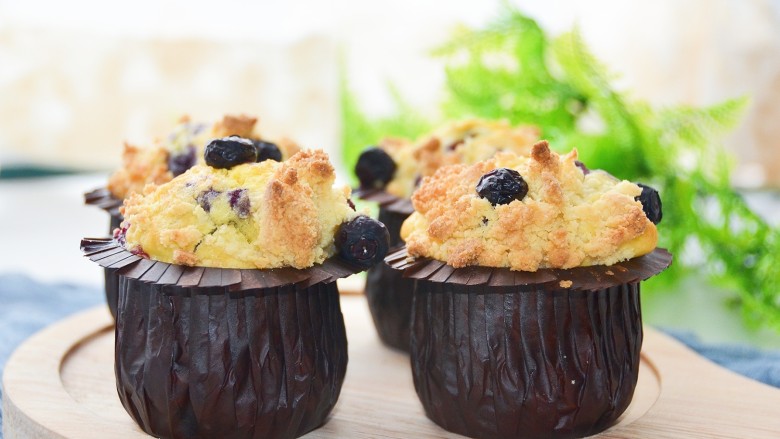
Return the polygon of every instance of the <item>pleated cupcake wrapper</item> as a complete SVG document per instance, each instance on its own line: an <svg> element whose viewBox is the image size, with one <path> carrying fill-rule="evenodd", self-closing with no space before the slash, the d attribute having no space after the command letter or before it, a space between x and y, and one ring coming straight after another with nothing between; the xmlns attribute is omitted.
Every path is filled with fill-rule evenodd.
<svg viewBox="0 0 780 439"><path fill-rule="evenodd" d="M360 199L368 201L377 202L379 206L393 212L401 213L407 215L411 215L414 211L412 203L409 198L400 198L394 195L388 193L380 189L372 189L358 188L353 190L353 194Z"/></svg>
<svg viewBox="0 0 780 439"><path fill-rule="evenodd" d="M111 192L106 188L98 188L84 194L84 198L85 204L96 206L108 212L113 217L117 217L121 218L121 214L119 212L119 208L123 205L123 200L115 198Z"/></svg>
<svg viewBox="0 0 780 439"><path fill-rule="evenodd" d="M195 287L226 287L231 291L241 291L253 289L274 288L289 285L294 285L299 288L306 288L319 283L330 283L342 278L366 270L336 256L329 258L323 263L304 269L287 268L269 269L238 269L184 266L143 258L128 251L112 238L86 238L81 241L81 249L85 256L102 267L115 271L118 275L148 283L171 285L188 288Z"/></svg>
<svg viewBox="0 0 780 439"><path fill-rule="evenodd" d="M383 343L393 348L409 352L410 328L414 283L414 279L404 278L401 272L393 269L385 264L377 264L368 271L366 280L365 293L374 324L380 339Z"/></svg>
<svg viewBox="0 0 780 439"><path fill-rule="evenodd" d="M428 417L447 430L475 438L502 439L529 438L573 438L596 434L613 424L630 404L637 381L642 337L640 282L662 271L672 263L672 255L663 249L611 266L580 267L567 270L543 269L533 272L516 272L505 268L475 267L455 268L439 261L428 259L410 259L404 247L386 257L385 262L415 284L411 321L410 352L415 389Z"/></svg>
<svg viewBox="0 0 780 439"><path fill-rule="evenodd" d="M318 283L306 288L288 285L247 290L238 294L226 292L224 287L181 287L144 282L138 278L121 277L116 334L115 367L118 395L128 413L143 430L155 437L174 439L207 438L295 438L322 425L337 402L345 375L348 358L346 334L336 283Z"/></svg>
<svg viewBox="0 0 780 439"><path fill-rule="evenodd" d="M433 282L475 286L484 285L499 287L512 287L518 291L535 290L543 286L550 289L564 288L574 290L598 290L648 279L669 267L672 262L672 255L665 249L657 248L648 254L609 266L602 265L567 269L541 269L535 272L513 271L507 268L472 266L461 268L455 268L440 261L426 258L410 259L405 246L386 256L385 262L394 269L402 271L404 277L419 280L425 280Z"/></svg>
<svg viewBox="0 0 780 439"><path fill-rule="evenodd" d="M642 329L638 282L592 291L561 289L551 291L545 286L523 292L511 287L454 284L417 280L415 286L410 355L415 389L428 417L447 430L475 438L488 439L573 438L591 435L610 427L630 404L637 382L642 340Z"/></svg>
<svg viewBox="0 0 780 439"><path fill-rule="evenodd" d="M380 340L385 344L393 348L408 352L410 336L409 331L411 316L414 280L403 277L402 272L394 269L385 264L377 264L368 270L365 288L365 292L370 312ZM391 237L392 251L402 248L403 244L399 235L402 224L409 214L405 212L392 211L380 206L379 211L379 221L386 225Z"/></svg>

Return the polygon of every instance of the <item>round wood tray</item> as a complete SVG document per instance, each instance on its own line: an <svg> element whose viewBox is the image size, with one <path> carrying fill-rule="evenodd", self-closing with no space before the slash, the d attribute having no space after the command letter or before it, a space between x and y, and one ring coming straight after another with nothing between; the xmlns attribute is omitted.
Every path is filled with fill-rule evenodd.
<svg viewBox="0 0 780 439"><path fill-rule="evenodd" d="M106 308L98 307L64 320L41 331L18 348L7 364L3 382L4 423L3 430L6 438L148 438L126 414L116 394L113 371L113 325ZM639 382L632 404L615 426L597 436L601 438L710 438L715 437L776 438L780 429L780 390L749 380L710 363L667 336L646 327ZM349 366L342 393L331 418L323 427L308 434L306 438L438 438L461 437L442 430L426 418L414 392L408 357L381 345L375 333L364 298L359 296L343 296L342 301L349 341Z"/></svg>

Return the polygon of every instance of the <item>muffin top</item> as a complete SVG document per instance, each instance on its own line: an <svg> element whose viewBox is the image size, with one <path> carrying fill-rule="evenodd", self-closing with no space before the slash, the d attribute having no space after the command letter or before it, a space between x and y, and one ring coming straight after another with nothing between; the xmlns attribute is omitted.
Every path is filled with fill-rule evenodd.
<svg viewBox="0 0 780 439"><path fill-rule="evenodd" d="M647 217L639 198L644 190L632 182L619 180L604 171L590 171L577 161L577 150L561 156L550 150L546 140L533 145L531 155L527 157L507 152L498 153L492 158L469 166L460 164L439 169L432 177L426 177L411 199L416 211L402 225L401 236L406 242L409 256L437 259L457 268L472 265L509 268L520 271L535 271L541 268L566 268L595 265L609 265L651 252L657 244L657 228Z"/></svg>
<svg viewBox="0 0 780 439"><path fill-rule="evenodd" d="M122 212L125 220L114 236L131 252L160 261L184 265L226 268L271 268L286 267L305 268L322 262L336 252L334 237L342 224L358 216L349 202L350 188L334 188L335 173L326 153L319 150L305 150L297 153L284 162L268 160L257 163L245 163L226 168L198 164L172 180L159 186L149 185L142 194L132 194L125 202Z"/></svg>
<svg viewBox="0 0 780 439"><path fill-rule="evenodd" d="M197 163L203 163L203 149L211 139L234 135L255 139L260 142L264 142L255 129L257 118L244 115L225 115L221 120L211 124L192 122L188 116L182 117L169 135L163 138L155 139L152 146L144 148L125 143L121 167L110 176L107 187L113 196L119 199L127 198L132 193L141 192L147 183L162 184L183 173ZM273 144L282 152L282 158L287 158L299 150L298 146L291 140L282 137Z"/></svg>
<svg viewBox="0 0 780 439"><path fill-rule="evenodd" d="M495 121L472 118L448 123L438 128L414 142L403 139L393 138L384 139L378 146L392 159L392 171L378 178L361 177L360 161L356 170L361 181L361 187L374 189L382 188L387 192L401 198L409 198L420 182L421 177L430 176L440 167L453 164L472 164L489 158L500 151L510 151L523 155L529 154L531 146L540 137L538 128L530 126L513 126L503 119Z"/></svg>

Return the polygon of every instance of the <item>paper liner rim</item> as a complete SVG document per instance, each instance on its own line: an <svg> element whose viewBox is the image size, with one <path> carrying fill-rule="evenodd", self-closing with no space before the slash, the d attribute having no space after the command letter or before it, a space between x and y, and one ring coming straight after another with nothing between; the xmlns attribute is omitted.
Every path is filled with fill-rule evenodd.
<svg viewBox="0 0 780 439"><path fill-rule="evenodd" d="M88 192L84 193L84 203L88 205L94 205L108 212L112 215L118 216L120 215L119 208L123 205L123 200L117 198L105 187L100 187Z"/></svg>
<svg viewBox="0 0 780 439"><path fill-rule="evenodd" d="M353 190L353 195L362 200L376 202L378 203L380 207L396 213L410 215L415 211L410 198L402 198L387 192L381 189L374 189L358 188Z"/></svg>
<svg viewBox="0 0 780 439"><path fill-rule="evenodd" d="M305 269L297 269L290 267L267 269L245 269L187 266L173 264L141 257L128 251L112 238L83 238L80 247L85 256L102 267L108 269L115 270L116 274L144 282L188 288L199 287L228 287L231 292L253 289L275 288L290 285L302 288L307 288L320 283L330 283L337 280L368 269L351 263L337 255L328 259L324 262Z"/></svg>
<svg viewBox="0 0 780 439"><path fill-rule="evenodd" d="M474 286L513 287L522 290L531 290L541 288L552 289L583 290L587 291L604 289L620 285L642 281L660 273L671 265L673 257L666 249L657 248L648 254L608 266L602 265L579 267L568 269L541 269L535 272L513 271L508 268L496 267L470 266L461 268L455 268L441 261L425 258L409 260L406 246L386 255L385 263L394 269L402 272L405 278L435 282Z"/></svg>

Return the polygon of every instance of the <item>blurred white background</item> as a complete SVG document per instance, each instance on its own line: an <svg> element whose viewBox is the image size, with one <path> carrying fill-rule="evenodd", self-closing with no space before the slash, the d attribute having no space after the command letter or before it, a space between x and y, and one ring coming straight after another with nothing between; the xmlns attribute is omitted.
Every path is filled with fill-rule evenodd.
<svg viewBox="0 0 780 439"><path fill-rule="evenodd" d="M270 135L287 134L309 146L323 147L334 153L338 148L338 71L340 56L344 55L351 86L369 111L377 115L388 109L387 83L393 82L410 101L426 111L435 111L443 79L441 65L427 55L430 49L445 41L456 23L479 26L495 15L499 2L408 0L389 2L348 0L264 2L235 1L197 2L141 0L124 4L91 0L0 2L0 163L30 162L105 170L117 165L123 139L143 143L164 132L182 112L207 120L226 112L248 112L261 116L260 130ZM559 1L513 1L554 34L578 25L593 51L619 76L619 85L656 104L711 104L732 96L751 95L753 100L746 119L727 144L740 161L734 180L740 187L780 186L780 66L780 0L759 0Z"/></svg>

